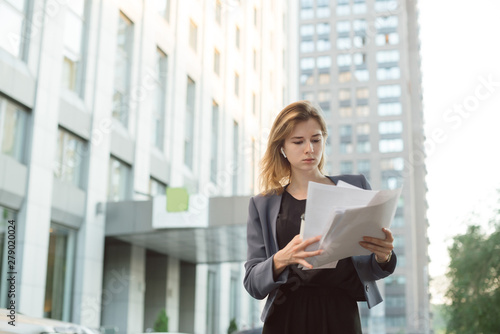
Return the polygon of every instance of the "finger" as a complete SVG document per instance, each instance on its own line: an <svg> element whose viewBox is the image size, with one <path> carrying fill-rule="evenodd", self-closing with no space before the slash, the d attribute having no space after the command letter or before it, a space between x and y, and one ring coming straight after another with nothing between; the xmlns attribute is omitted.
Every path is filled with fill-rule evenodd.
<svg viewBox="0 0 500 334"><path fill-rule="evenodd" d="M305 258L319 255L323 253L325 251L323 250L317 250L315 251L311 251L298 253L296 256L300 258Z"/></svg>
<svg viewBox="0 0 500 334"><path fill-rule="evenodd" d="M371 237L363 237L363 241L369 243L380 246L391 247L393 242L385 239L382 239Z"/></svg>
<svg viewBox="0 0 500 334"><path fill-rule="evenodd" d="M298 245L296 247L297 250L303 250L309 246L309 245L319 242L321 238L321 236L318 236L314 237L307 239Z"/></svg>
<svg viewBox="0 0 500 334"><path fill-rule="evenodd" d="M302 260L297 260L297 263L303 265L303 266L308 268L311 269L314 267L309 263L307 261L300 259Z"/></svg>
<svg viewBox="0 0 500 334"><path fill-rule="evenodd" d="M387 241L391 241L391 243L394 239L392 233L392 231L391 230L387 228L383 228L382 230L385 234L386 235L386 239Z"/></svg>
<svg viewBox="0 0 500 334"><path fill-rule="evenodd" d="M373 243L365 242L362 241L358 243L366 249L367 249L375 253L375 252L383 254L385 253L385 254L389 253L393 249L392 245L380 246Z"/></svg>

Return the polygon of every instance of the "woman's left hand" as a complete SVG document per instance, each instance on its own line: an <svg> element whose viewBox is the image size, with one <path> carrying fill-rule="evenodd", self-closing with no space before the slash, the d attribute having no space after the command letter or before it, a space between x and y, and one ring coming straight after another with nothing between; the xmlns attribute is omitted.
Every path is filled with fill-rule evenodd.
<svg viewBox="0 0 500 334"><path fill-rule="evenodd" d="M364 236L363 239L364 241L359 242L361 246L375 254L375 258L378 263L383 263L388 262L391 253L394 247L393 244L394 239L392 233L389 229L383 228L382 230L386 235L385 239L381 239L372 237Z"/></svg>

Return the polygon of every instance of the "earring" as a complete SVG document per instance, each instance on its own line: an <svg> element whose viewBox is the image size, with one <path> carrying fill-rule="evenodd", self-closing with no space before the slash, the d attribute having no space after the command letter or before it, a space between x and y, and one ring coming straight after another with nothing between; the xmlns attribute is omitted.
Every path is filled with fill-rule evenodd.
<svg viewBox="0 0 500 334"><path fill-rule="evenodd" d="M281 147L281 152L285 159L286 158L287 158L285 153L283 147Z"/></svg>

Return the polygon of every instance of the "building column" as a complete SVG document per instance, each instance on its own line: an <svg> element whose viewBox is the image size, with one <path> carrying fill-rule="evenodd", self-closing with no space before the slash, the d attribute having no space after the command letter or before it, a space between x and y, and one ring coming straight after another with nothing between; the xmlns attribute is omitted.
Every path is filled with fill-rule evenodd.
<svg viewBox="0 0 500 334"><path fill-rule="evenodd" d="M180 293L180 260L169 256L167 262L167 277L166 284L167 292L166 309L166 313L168 318L169 326L169 331L174 332L179 331L179 323Z"/></svg>

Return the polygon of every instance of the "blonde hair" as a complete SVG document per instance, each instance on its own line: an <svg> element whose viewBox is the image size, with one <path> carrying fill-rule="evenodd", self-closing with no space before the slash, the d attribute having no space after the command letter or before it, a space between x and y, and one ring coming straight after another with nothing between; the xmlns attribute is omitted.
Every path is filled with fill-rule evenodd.
<svg viewBox="0 0 500 334"><path fill-rule="evenodd" d="M277 116L273 124L269 135L266 152L260 162L260 166L261 172L259 178L261 189L263 195L276 194L280 194L284 191L283 186L289 183L291 175L291 166L288 160L281 156L281 148L284 144L285 140L292 132L297 124L312 119L316 120L320 126L322 134L325 139L323 142L323 153L327 135L327 129L326 124L319 110L311 102L303 100L295 102L285 107ZM323 174L323 169L325 162L324 154L322 154L318 167Z"/></svg>

